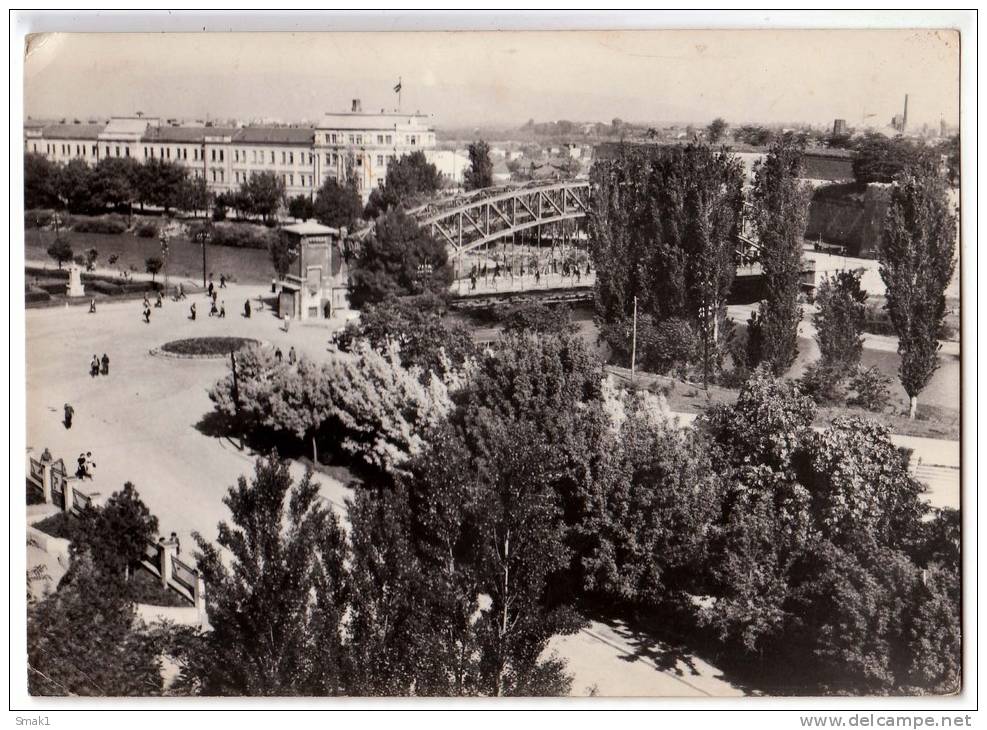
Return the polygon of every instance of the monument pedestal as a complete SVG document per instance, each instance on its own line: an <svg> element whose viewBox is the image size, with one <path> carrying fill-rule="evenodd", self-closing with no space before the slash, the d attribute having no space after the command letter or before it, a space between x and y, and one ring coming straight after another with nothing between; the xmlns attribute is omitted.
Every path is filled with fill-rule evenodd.
<svg viewBox="0 0 987 730"><path fill-rule="evenodd" d="M70 297L81 297L85 296L84 288L81 279L81 268L78 264L73 264L68 267L69 275L69 281L66 288L66 294Z"/></svg>

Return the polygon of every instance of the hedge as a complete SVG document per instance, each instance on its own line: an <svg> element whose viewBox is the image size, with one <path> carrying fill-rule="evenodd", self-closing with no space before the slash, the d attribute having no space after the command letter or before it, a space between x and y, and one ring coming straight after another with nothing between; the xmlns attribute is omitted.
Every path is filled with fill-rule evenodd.
<svg viewBox="0 0 987 730"><path fill-rule="evenodd" d="M242 248L267 249L276 236L272 231L261 230L251 227L228 225L214 225L210 237L210 243L214 245Z"/></svg>
<svg viewBox="0 0 987 730"><path fill-rule="evenodd" d="M126 221L121 216L111 215L112 216L91 218L75 217L72 218L72 227L75 232L82 233L93 233L115 235L123 234L128 228Z"/></svg>
<svg viewBox="0 0 987 730"><path fill-rule="evenodd" d="M40 228L45 228L53 223L54 215L54 211L47 209L35 209L25 211L25 229Z"/></svg>
<svg viewBox="0 0 987 730"><path fill-rule="evenodd" d="M149 222L144 222L138 225L135 232L138 237L147 238L155 238L158 234L158 228L156 224Z"/></svg>

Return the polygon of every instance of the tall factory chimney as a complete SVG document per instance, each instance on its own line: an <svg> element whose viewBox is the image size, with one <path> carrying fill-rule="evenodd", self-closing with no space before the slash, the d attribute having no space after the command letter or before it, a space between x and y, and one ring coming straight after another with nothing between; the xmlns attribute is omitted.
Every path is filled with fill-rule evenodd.
<svg viewBox="0 0 987 730"><path fill-rule="evenodd" d="M901 132L903 133L907 130L908 114L908 94L906 94L904 104L904 108L902 122L902 127Z"/></svg>

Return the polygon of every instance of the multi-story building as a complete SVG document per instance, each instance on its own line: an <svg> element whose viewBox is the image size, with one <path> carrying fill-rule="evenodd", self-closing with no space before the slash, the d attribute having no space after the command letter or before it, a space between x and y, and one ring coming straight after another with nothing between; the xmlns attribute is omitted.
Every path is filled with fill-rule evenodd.
<svg viewBox="0 0 987 730"><path fill-rule="evenodd" d="M203 178L211 191L217 193L235 190L257 172L272 172L283 180L287 196L313 195L328 177L344 183L351 174L365 201L373 189L385 182L388 164L403 155L420 150L430 155L435 146L435 134L425 115L395 112L363 113L358 99L353 101L351 112L327 114L316 127L226 127L162 124L160 119L144 117L115 117L105 124L39 124L28 122L24 130L25 151L40 154L60 164L77 158L94 165L106 157L133 158L141 162L157 158L184 166L194 178Z"/></svg>

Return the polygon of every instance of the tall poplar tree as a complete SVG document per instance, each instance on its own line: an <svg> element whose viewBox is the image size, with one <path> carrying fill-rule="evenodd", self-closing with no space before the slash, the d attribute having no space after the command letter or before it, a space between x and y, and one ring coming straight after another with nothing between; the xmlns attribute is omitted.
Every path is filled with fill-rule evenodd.
<svg viewBox="0 0 987 730"><path fill-rule="evenodd" d="M945 314L945 293L955 269L956 217L950 208L945 179L933 161L926 161L908 168L897 179L893 189L879 252L880 273L886 287L887 309L898 337L898 351L901 358L899 378L910 399L909 417L915 418L918 397L938 367L939 334Z"/></svg>
<svg viewBox="0 0 987 730"><path fill-rule="evenodd" d="M795 361L798 349L798 326L803 313L799 303L803 239L807 223L811 192L808 186L800 181L802 166L802 146L795 140L787 136L774 143L765 159L755 167L751 199L754 226L761 249L760 256L766 295L760 306L758 325L760 329L761 358L768 363L775 375L783 375Z"/></svg>

